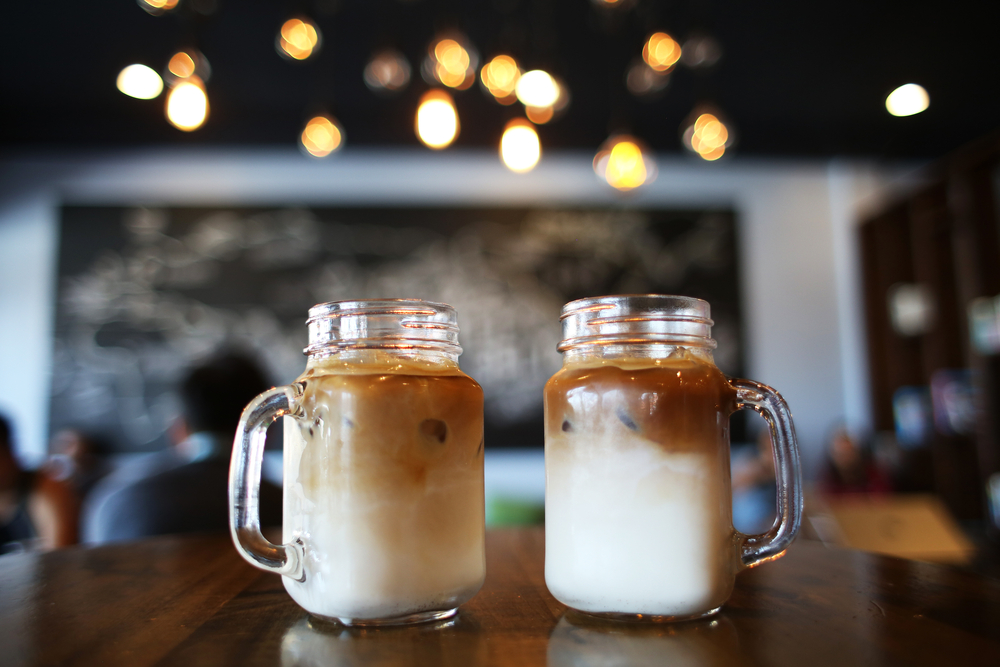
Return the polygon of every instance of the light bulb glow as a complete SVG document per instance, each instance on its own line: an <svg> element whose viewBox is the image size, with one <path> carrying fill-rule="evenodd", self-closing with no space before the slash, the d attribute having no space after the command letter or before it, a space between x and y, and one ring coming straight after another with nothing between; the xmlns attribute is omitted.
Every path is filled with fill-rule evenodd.
<svg viewBox="0 0 1000 667"><path fill-rule="evenodd" d="M649 67L658 72L666 72L672 69L681 56L682 52L681 46L669 34L658 32L651 35L643 47L642 55L643 59Z"/></svg>
<svg viewBox="0 0 1000 667"><path fill-rule="evenodd" d="M653 180L656 174L655 163L649 154L642 147L639 141L627 135L618 135L609 139L598 152L594 160L594 171L611 186L621 191L629 191Z"/></svg>
<svg viewBox="0 0 1000 667"><path fill-rule="evenodd" d="M158 16L169 11L174 9L178 4L179 0L137 0L137 4L148 13L155 16Z"/></svg>
<svg viewBox="0 0 1000 667"><path fill-rule="evenodd" d="M144 65L134 64L126 67L120 72L117 78L117 87L122 93L138 99L152 99L156 97L162 92L163 84L161 77L152 69Z"/></svg>
<svg viewBox="0 0 1000 667"><path fill-rule="evenodd" d="M886 98L885 105L888 112L894 116L903 117L917 114L929 108L929 96L926 90L918 84L910 83L897 88Z"/></svg>
<svg viewBox="0 0 1000 667"><path fill-rule="evenodd" d="M451 144L458 135L460 128L458 115L451 97L446 92L439 90L430 90L422 97L416 116L416 133L424 144L433 149L442 149Z"/></svg>
<svg viewBox="0 0 1000 667"><path fill-rule="evenodd" d="M166 115L169 122L182 131L192 131L200 127L208 117L209 105L203 83L196 77L191 77L183 80L170 90L167 97L166 110Z"/></svg>
<svg viewBox="0 0 1000 667"><path fill-rule="evenodd" d="M516 101L515 91L516 85L522 73L515 59L506 55L497 55L481 69L481 79L484 86L495 99L502 104L508 105Z"/></svg>
<svg viewBox="0 0 1000 667"><path fill-rule="evenodd" d="M173 55L168 63L168 71L172 74L180 78L187 78L195 74L196 66L194 60L187 52L182 51Z"/></svg>
<svg viewBox="0 0 1000 667"><path fill-rule="evenodd" d="M343 144L343 132L336 120L323 114L312 118L307 122L300 136L300 143L303 149L309 154L316 157L324 157L340 149Z"/></svg>
<svg viewBox="0 0 1000 667"><path fill-rule="evenodd" d="M309 58L318 51L321 40L321 35L317 25L307 18L293 18L286 21L281 27L276 42L277 51L285 57L301 61Z"/></svg>
<svg viewBox="0 0 1000 667"><path fill-rule="evenodd" d="M540 140L536 131L530 123L522 119L514 119L508 123L501 138L500 153L503 163L511 170L518 173L525 173L532 170L537 164L540 158L541 152Z"/></svg>
<svg viewBox="0 0 1000 667"><path fill-rule="evenodd" d="M391 93L403 89L409 82L411 73L410 66L405 57L397 51L390 49L386 49L376 54L369 62L364 71L364 79L367 86L374 91Z"/></svg>
<svg viewBox="0 0 1000 667"><path fill-rule="evenodd" d="M450 36L436 39L428 48L428 54L423 64L423 70L424 78L430 83L440 83L448 87L464 90L471 86L475 81L475 74L479 56L475 50L462 35L455 33Z"/></svg>
<svg viewBox="0 0 1000 667"><path fill-rule="evenodd" d="M554 78L544 70L533 70L522 75L516 83L515 91L518 99L526 106L541 108L554 106L559 97L559 87Z"/></svg>
<svg viewBox="0 0 1000 667"><path fill-rule="evenodd" d="M696 112L695 119L685 130L683 136L683 141L686 147L707 161L713 161L722 157L726 149L732 142L732 138L730 130L715 114L707 112Z"/></svg>

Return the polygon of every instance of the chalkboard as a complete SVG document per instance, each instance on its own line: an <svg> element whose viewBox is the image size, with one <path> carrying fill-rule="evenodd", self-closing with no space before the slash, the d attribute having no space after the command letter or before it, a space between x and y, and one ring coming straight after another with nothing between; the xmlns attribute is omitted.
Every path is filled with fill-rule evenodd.
<svg viewBox="0 0 1000 667"><path fill-rule="evenodd" d="M614 293L668 293L701 297L711 302L717 363L727 374L742 375L742 330L734 218L732 211L487 208L144 208L69 206L62 208L50 430L71 427L92 433L118 451L150 451L166 446L166 432L180 410L173 388L190 365L222 348L238 348L257 356L275 384L289 383L303 370L307 309L316 303L342 299L411 296L455 305L461 326L462 368L483 386L486 397L486 442L488 447L540 447L543 440L541 390L547 378L559 368L560 307L570 299Z"/></svg>

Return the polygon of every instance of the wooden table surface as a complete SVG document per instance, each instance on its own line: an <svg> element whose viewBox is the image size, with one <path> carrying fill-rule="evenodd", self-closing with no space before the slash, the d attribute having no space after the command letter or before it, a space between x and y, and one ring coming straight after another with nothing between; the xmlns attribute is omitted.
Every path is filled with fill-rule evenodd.
<svg viewBox="0 0 1000 667"><path fill-rule="evenodd" d="M1000 582L960 570L844 550L832 550L800 540L784 558L739 575L733 598L713 620L651 626L595 621L569 612L548 594L543 579L543 534L539 528L489 531L487 543L487 578L483 590L450 622L401 628L357 630L316 623L287 596L277 576L254 569L240 559L227 536L165 537L134 543L0 558L0 664L5 665L358 665L511 665L515 666L770 665L1000 665Z"/></svg>

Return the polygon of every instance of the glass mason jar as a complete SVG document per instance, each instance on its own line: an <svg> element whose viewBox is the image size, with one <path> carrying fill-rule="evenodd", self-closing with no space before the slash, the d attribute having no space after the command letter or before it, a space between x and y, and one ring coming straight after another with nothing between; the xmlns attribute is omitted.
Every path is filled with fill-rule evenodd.
<svg viewBox="0 0 1000 667"><path fill-rule="evenodd" d="M709 303L695 298L659 295L627 295L582 299L566 304L562 312L564 365L545 386L546 539L545 580L552 595L569 607L588 613L631 619L683 620L715 614L730 596L737 571L781 556L799 529L802 504L798 451L790 412L784 400L773 389L749 380L727 379L714 364ZM747 537L733 529L730 471L729 416L735 411L748 408L760 413L770 426L776 465L779 517L769 533Z"/></svg>
<svg viewBox="0 0 1000 667"><path fill-rule="evenodd" d="M293 383L261 393L245 410L235 439L230 479L231 532L238 550L252 565L284 575L283 583L294 600L313 615L349 625L399 624L448 618L480 589L485 577L483 439L483 394L479 385L460 370L456 311L446 304L404 299L330 302L310 308L306 371ZM260 534L258 506L260 470L267 425L284 416L283 545L273 545Z"/></svg>

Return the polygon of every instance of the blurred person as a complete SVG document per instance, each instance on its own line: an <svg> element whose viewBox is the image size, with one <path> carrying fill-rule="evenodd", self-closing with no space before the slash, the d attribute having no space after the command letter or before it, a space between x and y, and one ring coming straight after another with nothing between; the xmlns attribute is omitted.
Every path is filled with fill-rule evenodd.
<svg viewBox="0 0 1000 667"><path fill-rule="evenodd" d="M841 427L835 430L828 444L825 464L819 480L819 490L826 495L838 495L859 493L872 494L887 494L894 491L890 476L878 463L869 450L859 445L850 435L845 428Z"/></svg>
<svg viewBox="0 0 1000 667"><path fill-rule="evenodd" d="M97 455L98 445L94 438L72 428L59 430L53 437L50 444L50 456L43 467L53 479L67 482L73 489L79 498L85 498L98 481L110 471L110 467L105 460Z"/></svg>
<svg viewBox="0 0 1000 667"><path fill-rule="evenodd" d="M96 486L84 512L84 538L88 543L129 540L155 535L229 529L228 475L232 442L244 407L256 396L270 387L257 365L243 355L228 353L216 357L190 371L179 387L183 413L170 430L172 447L113 473ZM262 526L281 525L281 489L262 479L260 491L260 514Z"/></svg>
<svg viewBox="0 0 1000 667"><path fill-rule="evenodd" d="M0 416L0 554L34 549L47 550L71 545L77 542L77 521L79 502L69 485L50 476L44 469L35 472L24 470L19 464L13 451L12 432L8 421Z"/></svg>

